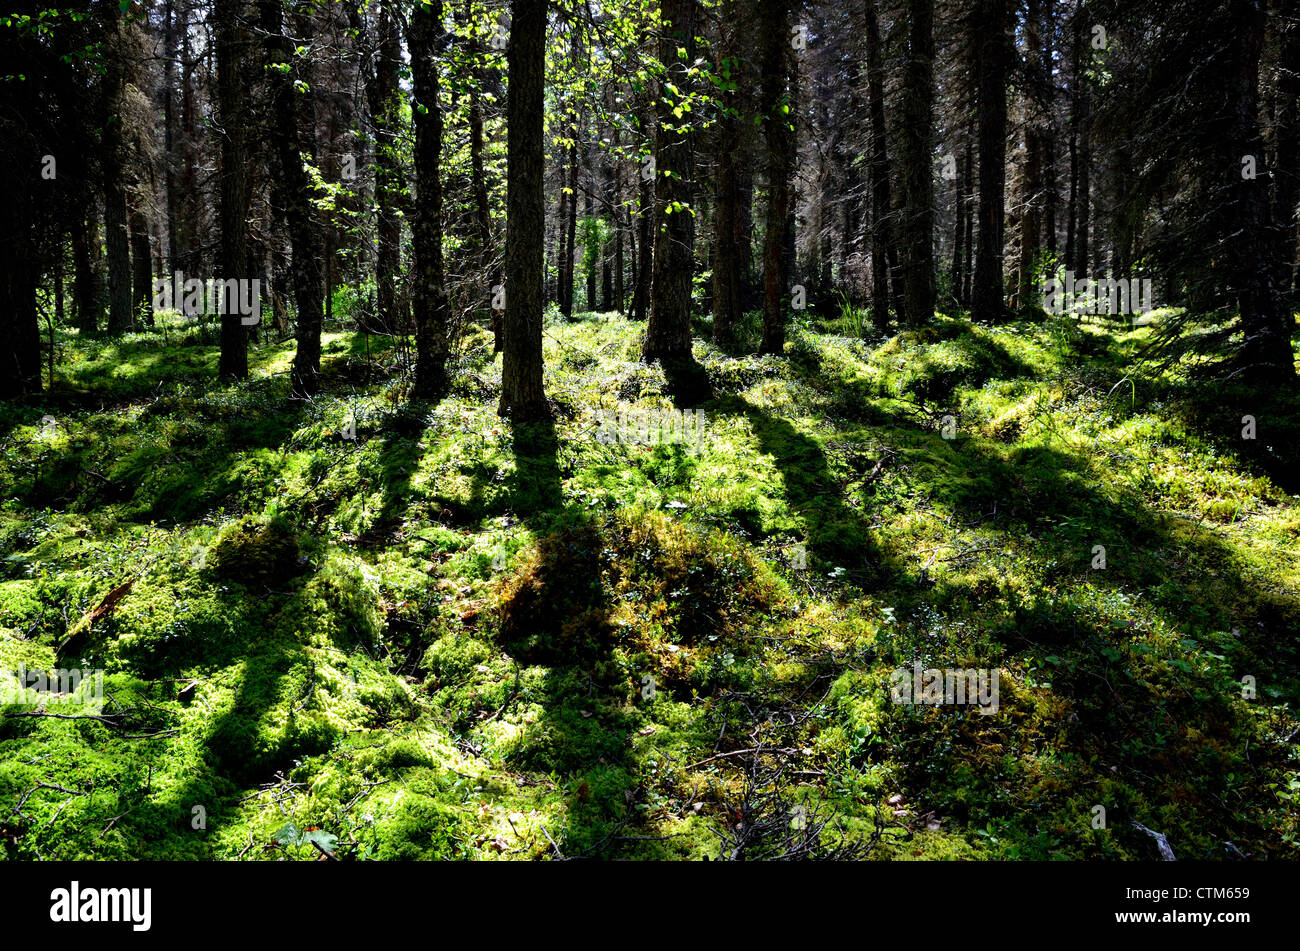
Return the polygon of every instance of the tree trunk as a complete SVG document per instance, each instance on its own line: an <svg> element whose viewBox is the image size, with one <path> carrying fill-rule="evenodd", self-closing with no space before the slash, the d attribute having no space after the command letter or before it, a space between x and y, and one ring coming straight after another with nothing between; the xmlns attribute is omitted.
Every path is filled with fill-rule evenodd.
<svg viewBox="0 0 1300 951"><path fill-rule="evenodd" d="M910 28L909 55L905 79L905 132L903 188L906 219L903 234L904 278L904 320L910 327L919 327L933 320L936 298L933 245L933 178L931 138L932 134L934 89L934 39L933 34L934 0L907 0Z"/></svg>
<svg viewBox="0 0 1300 951"><path fill-rule="evenodd" d="M764 288L761 354L783 354L787 316L786 307L790 292L789 256L786 248L791 210L791 182L795 153L791 124L794 118L789 95L787 54L790 49L789 0L758 0L758 15L762 30L760 60L760 85L762 126L767 149L768 198L764 240Z"/></svg>
<svg viewBox="0 0 1300 951"><path fill-rule="evenodd" d="M543 179L545 166L543 127L543 99L547 10L546 0L511 0L512 18L508 54L507 153L506 307L500 413L520 420L550 418L543 388L542 318L544 211Z"/></svg>
<svg viewBox="0 0 1300 951"><path fill-rule="evenodd" d="M1296 375L1291 341L1295 322L1274 282L1278 274L1276 231L1272 228L1267 175L1247 179L1234 174L1227 198L1228 222L1220 246L1227 257L1229 278L1240 312L1244 341L1235 363L1242 378L1261 388L1276 384L1292 385ZM1232 131L1221 140L1223 168L1232 168L1240 153L1263 156L1263 142L1258 123L1258 93L1259 63L1265 32L1266 14L1264 0L1233 0L1238 28L1230 40L1230 65L1226 75L1228 120Z"/></svg>
<svg viewBox="0 0 1300 951"><path fill-rule="evenodd" d="M653 258L655 202L654 198L655 180L648 167L642 166L638 171L638 246L634 280L634 289L631 318L636 321L643 321L647 319Z"/></svg>
<svg viewBox="0 0 1300 951"><path fill-rule="evenodd" d="M734 345L735 328L741 317L741 287L739 239L739 204L737 164L740 141L740 119L734 114L737 99L733 90L720 93L718 129L716 140L715 171L713 297L713 342L725 349ZM734 58L736 44L735 25L729 29L722 24L723 37L718 52L718 68L721 73L721 61Z"/></svg>
<svg viewBox="0 0 1300 951"><path fill-rule="evenodd" d="M1025 69L1029 86L1024 105L1025 168L1024 172L1017 286L1017 306L1022 312L1038 303L1038 295L1034 286L1034 265L1041 251L1040 240L1042 224L1042 155L1045 138L1042 133L1043 90L1048 78L1040 73L1041 55L1041 0L1028 0L1025 22Z"/></svg>
<svg viewBox="0 0 1300 951"><path fill-rule="evenodd" d="M1281 49L1279 59L1279 86L1280 100L1276 125L1276 162L1274 216L1279 245L1277 256L1279 265L1277 287L1287 306L1295 309L1299 287L1297 268L1297 242L1300 223L1297 219L1297 204L1300 200L1300 20L1293 19L1289 24L1282 23Z"/></svg>
<svg viewBox="0 0 1300 951"><path fill-rule="evenodd" d="M178 200L175 170L177 128L174 90L176 85L175 68L178 55L178 30L174 0L164 0L164 42L163 87L162 91L164 114L164 187L166 207L167 249L167 266L169 275L180 269L180 261L178 243Z"/></svg>
<svg viewBox="0 0 1300 951"><path fill-rule="evenodd" d="M248 157L246 75L248 34L242 23L245 10L242 0L214 0L213 19L217 65L217 95L218 117L223 129L220 154L220 280L247 280ZM225 379L244 379L247 375L247 333L238 310L235 289L227 284L220 322L221 332L219 376Z"/></svg>
<svg viewBox="0 0 1300 951"><path fill-rule="evenodd" d="M292 252L291 276L297 313L296 351L291 370L291 396L296 399L310 398L319 390L320 356L320 338L324 304L321 273L322 235L313 213L312 186L300 156L310 144L303 141L303 130L314 130L313 111L307 104L301 117L295 101L297 95L292 74L277 68L292 62L293 44L284 31L282 0L260 0L263 27L266 31L267 59L272 68L267 70L274 123L271 132L278 171L278 191L288 228Z"/></svg>
<svg viewBox="0 0 1300 951"><path fill-rule="evenodd" d="M149 314L149 322L152 323L152 269L150 237L148 224L143 215L133 208L129 215L131 242L132 270L132 314L136 322L142 320Z"/></svg>
<svg viewBox="0 0 1300 951"><path fill-rule="evenodd" d="M871 266L872 270L872 321L877 330L883 331L888 327L890 302L890 268L888 251L892 243L890 216L892 201L890 193L890 175L884 102L884 80L883 49L875 0L866 0L866 20L865 27L868 55L868 80L871 135L871 156L870 169L872 204Z"/></svg>
<svg viewBox="0 0 1300 951"><path fill-rule="evenodd" d="M440 177L443 122L439 99L438 54L445 41L441 0L434 0L414 8L409 21L413 82L413 120L415 128L414 162L418 192L413 206L412 223L414 283L412 304L417 349L414 394L418 399L438 400L445 396L450 385L446 366L449 353L450 309L446 294L442 247L442 195Z"/></svg>
<svg viewBox="0 0 1300 951"><path fill-rule="evenodd" d="M655 157L655 239L651 279L650 311L643 351L644 362L662 361L666 366L691 359L690 313L694 258L694 165L691 137L673 113L676 97L663 87L656 102L657 122ZM666 71L663 86L673 82L685 97L692 81L687 73L695 55L696 0L663 0L662 9L665 22L659 44L659 58ZM679 48L686 51L685 59L678 57Z"/></svg>
<svg viewBox="0 0 1300 951"><path fill-rule="evenodd" d="M1006 0L980 0L979 13L973 21L978 49L979 190L978 209L979 226L972 297L972 320L988 322L1000 321L1005 313L1003 274L1003 238L1005 171L1006 92L1008 50Z"/></svg>
<svg viewBox="0 0 1300 951"><path fill-rule="evenodd" d="M375 266L377 327L363 326L365 330L378 329L391 333L396 332L401 323L397 311L397 287L401 266L401 221L399 214L406 188L400 162L400 100L399 71L402 61L398 24L386 3L381 5L377 27L379 41L373 75L368 77L367 92L375 130L376 262Z"/></svg>
<svg viewBox="0 0 1300 951"><path fill-rule="evenodd" d="M98 281L92 249L98 247L98 217L93 211L84 218L84 228L74 228L72 235L74 274L74 294L78 328L83 335L97 333L100 321L100 298Z"/></svg>

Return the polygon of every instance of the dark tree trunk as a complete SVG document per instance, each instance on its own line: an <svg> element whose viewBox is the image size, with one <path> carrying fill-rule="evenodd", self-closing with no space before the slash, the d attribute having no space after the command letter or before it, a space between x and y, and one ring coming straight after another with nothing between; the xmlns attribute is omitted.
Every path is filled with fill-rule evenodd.
<svg viewBox="0 0 1300 951"><path fill-rule="evenodd" d="M601 255L601 310L607 313L613 310L613 298L614 294L611 253L611 244L607 241L602 244ZM617 202L611 158L606 155L602 159L603 197L606 208L617 209ZM610 218L613 230L618 230L616 211ZM614 144L617 148L617 133L615 133Z"/></svg>
<svg viewBox="0 0 1300 951"><path fill-rule="evenodd" d="M969 146L966 160L962 169L953 182L955 196L954 209L953 253L951 267L953 296L960 307L966 305L963 297L965 250L966 220L968 216L969 158Z"/></svg>
<svg viewBox="0 0 1300 951"><path fill-rule="evenodd" d="M1087 25L1076 15L1076 48L1074 104L1076 119L1075 148L1077 155L1076 186L1074 192L1074 254L1070 264L1077 278L1087 274L1089 270L1090 216L1091 192L1090 181L1091 159L1089 119L1091 103L1090 81L1087 74L1091 58L1091 50L1086 33Z"/></svg>
<svg viewBox="0 0 1300 951"><path fill-rule="evenodd" d="M872 283L872 321L877 330L883 331L888 327L890 302L890 273L889 250L892 244L890 217L892 202L890 191L890 172L884 102L884 80L883 49L875 0L867 0L865 29L868 54L868 81L871 134L871 160L872 230L871 253Z"/></svg>
<svg viewBox="0 0 1300 951"><path fill-rule="evenodd" d="M190 31L182 25L181 31L181 98L183 110L182 134L183 144L183 163L180 193L183 198L184 211L178 218L179 270L189 272L201 267L196 247L196 235L200 233L204 223L197 169L197 113L194 72L197 62L192 54ZM188 22L190 7L189 0L182 0L182 24Z"/></svg>
<svg viewBox="0 0 1300 951"><path fill-rule="evenodd" d="M600 256L600 247L591 248L594 236L590 228L593 215L593 205L591 189L589 186L584 192L584 252L583 256L585 276L585 310L593 312L596 308L597 284L597 266ZM584 165L590 168L589 155L584 155Z"/></svg>
<svg viewBox="0 0 1300 951"><path fill-rule="evenodd" d="M655 202L654 197L655 183L654 176L650 176L647 168L643 165L638 171L638 246L634 280L634 288L631 318L636 321L646 321L649 303L651 275L653 268L653 261Z"/></svg>
<svg viewBox="0 0 1300 951"><path fill-rule="evenodd" d="M903 232L904 280L904 321L911 327L919 327L933 319L936 298L933 246L933 201L932 136L934 85L934 39L933 34L934 0L907 0L910 28L909 58L906 71L904 112L905 116L903 193L906 217Z"/></svg>
<svg viewBox="0 0 1300 951"><path fill-rule="evenodd" d="M152 269L150 237L148 223L140 212L132 209L130 213L131 254L132 258L132 311L134 319L141 320L148 314L152 323Z"/></svg>
<svg viewBox="0 0 1300 951"><path fill-rule="evenodd" d="M741 265L739 245L739 220L740 202L737 166L740 143L740 119L735 113L737 98L733 90L721 94L715 158L714 251L713 280L713 342L723 348L734 345L735 328L741 317ZM734 24L729 30L725 25L720 27L724 34L718 53L719 61L734 57L736 40Z"/></svg>
<svg viewBox="0 0 1300 951"><path fill-rule="evenodd" d="M412 306L417 350L414 394L418 399L437 400L445 396L449 387L447 361L449 353L450 309L446 294L442 247L442 194L440 176L443 122L439 99L438 55L446 39L442 19L442 0L416 6L411 15L409 40L412 60L415 138L414 157L418 194L413 205L412 224L414 281Z"/></svg>
<svg viewBox="0 0 1300 951"><path fill-rule="evenodd" d="M376 315L379 328L363 327L393 333L401 326L397 310L397 286L401 265L401 221L399 214L406 188L400 163L400 106L399 70L402 62L398 25L387 4L382 4L376 29L379 41L373 75L368 77L367 92L375 129L376 264Z"/></svg>
<svg viewBox="0 0 1300 951"><path fill-rule="evenodd" d="M1276 161L1274 217L1279 247L1277 254L1279 267L1277 286L1287 305L1294 309L1298 301L1297 246L1300 228L1297 218L1297 204L1300 200L1300 20L1294 19L1289 23L1282 23L1281 50L1279 60L1279 90L1280 98L1276 128Z"/></svg>
<svg viewBox="0 0 1300 951"><path fill-rule="evenodd" d="M507 154L506 307L500 413L520 420L550 418L543 388L542 321L544 210L543 180L545 164L543 128L543 101L547 5L545 0L512 0L512 21L508 52Z"/></svg>
<svg viewBox="0 0 1300 951"><path fill-rule="evenodd" d="M306 102L301 117L295 101L297 95L292 74L274 68L267 70L274 120L272 134L278 177L278 190L288 228L292 252L291 276L297 313L296 351L291 370L291 396L296 399L309 398L319 390L320 358L320 338L324 305L321 268L322 248L321 230L313 214L312 186L300 157L310 144L304 142L303 130L314 130L313 109ZM260 0L263 27L266 31L267 59L272 68L291 63L293 46L283 27L282 0Z"/></svg>
<svg viewBox="0 0 1300 951"><path fill-rule="evenodd" d="M760 111L767 153L768 198L764 236L763 325L760 354L783 354L790 284L789 256L786 249L792 206L791 183L795 154L794 136L790 127L795 114L791 106L789 91L790 14L788 0L759 0L757 9L762 31L760 57Z"/></svg>
<svg viewBox="0 0 1300 951"><path fill-rule="evenodd" d="M1057 252L1057 213L1058 203L1057 186L1056 117L1055 106L1056 96L1052 68L1055 45L1055 0L1044 0L1044 23L1041 59L1039 73L1045 84L1044 95L1045 112L1042 144L1043 148L1044 202L1043 207L1046 252L1054 258Z"/></svg>
<svg viewBox="0 0 1300 951"><path fill-rule="evenodd" d="M978 47L978 98L979 158L978 238L972 299L972 319L990 322L1001 320L1005 313L1003 274L1003 234L1005 175L1006 93L1008 50L1006 0L980 0L979 12L973 21Z"/></svg>
<svg viewBox="0 0 1300 951"><path fill-rule="evenodd" d="M214 0L213 19L217 65L217 95L218 115L222 128L220 156L220 280L247 280L249 191L248 186L249 143L245 123L247 119L247 58L248 33L242 22L245 12L242 0ZM238 310L235 289L228 284L220 321L221 333L219 376L226 379L243 379L248 375L247 332Z"/></svg>
<svg viewBox="0 0 1300 951"><path fill-rule="evenodd" d="M1040 73L1041 55L1041 0L1028 0L1025 22L1025 52L1024 65L1029 87L1024 107L1025 168L1023 178L1022 213L1020 221L1020 241L1017 283L1017 307L1022 311L1035 305L1038 297L1034 285L1034 265L1041 251L1040 240L1042 224L1042 176L1044 137L1041 130L1043 106L1043 91L1048 78Z"/></svg>
<svg viewBox="0 0 1300 951"><path fill-rule="evenodd" d="M1240 311L1244 340L1236 361L1238 371L1244 379L1260 388L1279 383L1292 384L1296 375L1291 341L1295 322L1276 286L1278 241L1272 225L1267 175L1247 179L1235 174L1229 189L1227 225L1220 246L1227 257L1229 280ZM1264 40L1266 17L1264 0L1233 0L1238 28L1230 40L1230 66L1226 74L1228 119L1231 131L1221 142L1223 168L1232 168L1240 154L1264 155L1258 119L1258 86L1260 57Z"/></svg>
<svg viewBox="0 0 1300 951"><path fill-rule="evenodd" d="M626 307L624 270L625 266L625 235L628 223L623 203L623 163L616 160L613 164L613 220L615 232L614 259L614 289L615 305L618 313L623 314ZM616 147L620 144L618 134L616 130L614 143Z"/></svg>
<svg viewBox="0 0 1300 951"><path fill-rule="evenodd" d="M37 306L37 289L40 276L34 241L35 223L40 204L36 188L21 194L8 194L0 204L0 301L0 399L15 400L38 393L41 389L41 340ZM21 163L13 152L0 153L0 172L11 182L20 175L29 176L36 162ZM0 110L5 115L13 115L17 104L13 100L17 93L14 83L6 83L7 88L0 91ZM21 170L12 166L25 164Z"/></svg>
<svg viewBox="0 0 1300 951"><path fill-rule="evenodd" d="M170 273L181 268L178 244L178 200L175 170L177 127L175 110L176 64L178 53L178 30L174 0L164 0L164 55L163 68L164 152L163 156L167 238L167 266Z"/></svg>
<svg viewBox="0 0 1300 951"><path fill-rule="evenodd" d="M963 307L969 308L971 304L974 266L974 233L975 218L971 206L974 189L975 161L974 143L976 132L974 125L968 130L963 177L963 191L966 196L966 206L964 234L964 247L962 269L963 280L960 299Z"/></svg>
<svg viewBox="0 0 1300 951"><path fill-rule="evenodd" d="M564 213L564 248L561 260L561 279L560 296L561 311L566 320L572 318L575 300L575 279L578 161L576 145L569 148L568 183L564 197L567 202Z"/></svg>
<svg viewBox="0 0 1300 951"><path fill-rule="evenodd" d="M676 98L663 88L656 101L657 123L655 158L655 239L651 279L650 311L642 357L648 363L659 360L666 365L691 361L690 313L694 258L694 159L690 134L680 128L683 120L672 113ZM696 0L663 0L662 9L665 22L659 44L659 58L666 70L665 84L672 81L685 97L692 81L687 73L695 55ZM679 48L686 51L685 59L678 57Z"/></svg>
<svg viewBox="0 0 1300 951"><path fill-rule="evenodd" d="M82 334L92 334L98 331L101 315L99 281L91 248L98 248L98 217L93 211L85 217L83 228L74 228L72 236L74 275L74 296L77 315L77 326Z"/></svg>

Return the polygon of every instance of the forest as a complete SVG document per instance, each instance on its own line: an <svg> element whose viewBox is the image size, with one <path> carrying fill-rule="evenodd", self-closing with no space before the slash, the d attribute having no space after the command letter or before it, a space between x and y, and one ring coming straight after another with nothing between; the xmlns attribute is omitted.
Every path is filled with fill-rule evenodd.
<svg viewBox="0 0 1300 951"><path fill-rule="evenodd" d="M1300 79L1300 1L1250 0L9 0L0 27L0 860L475 860L1264 861L1300 858Z"/></svg>

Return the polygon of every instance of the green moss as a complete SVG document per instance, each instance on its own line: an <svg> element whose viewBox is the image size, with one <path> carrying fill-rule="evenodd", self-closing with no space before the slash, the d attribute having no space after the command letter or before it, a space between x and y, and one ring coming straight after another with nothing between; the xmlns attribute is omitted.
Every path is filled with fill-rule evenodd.
<svg viewBox="0 0 1300 951"><path fill-rule="evenodd" d="M885 825L875 859L1154 858L1128 817L1167 833L1179 857L1225 859L1224 840L1257 857L1290 856L1297 845L1292 737L1300 684L1300 510L1292 477L1299 405L1286 393L1253 403L1230 388L1210 398L1179 369L1146 369L1133 358L1151 332L1054 321L983 328L955 318L871 344L815 323L793 333L785 358L742 356L696 345L715 390L700 445L603 443L594 438L602 409L671 410L663 369L639 364L636 328L612 314L547 325L545 383L559 410L552 428L513 427L495 415L495 359L478 332L452 396L433 407L406 404L402 381L365 366L365 340L335 333L325 340L325 392L311 404L289 404L284 378L292 343L254 347L249 382L214 386L216 342L199 331L64 342L60 379L97 399L0 409L8 439L0 495L0 668L54 669L69 632L83 630L77 662L100 669L123 722L0 717L0 800L24 807L4 821L3 858L315 859L317 851L285 827L329 833L347 858L544 858L555 854L651 859L712 857L750 768L772 769L779 749L797 802L818 803L854 835ZM914 664L999 670L1000 714L894 704L889 672ZM105 595L130 580L129 593L91 621ZM1261 439L1240 439L1242 414L1258 416ZM1090 826L1096 804L1112 817L1105 831ZM1094 545L1106 546L1107 567L1093 569Z"/></svg>

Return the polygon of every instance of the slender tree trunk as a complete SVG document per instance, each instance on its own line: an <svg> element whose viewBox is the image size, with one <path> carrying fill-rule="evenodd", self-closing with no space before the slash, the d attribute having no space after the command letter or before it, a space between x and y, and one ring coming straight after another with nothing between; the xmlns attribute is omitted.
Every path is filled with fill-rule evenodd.
<svg viewBox="0 0 1300 951"><path fill-rule="evenodd" d="M98 217L93 211L85 217L84 227L74 229L72 235L74 274L74 296L77 315L77 326L83 335L97 333L100 319L99 294L91 249L98 246Z"/></svg>
<svg viewBox="0 0 1300 951"><path fill-rule="evenodd" d="M978 211L979 225L972 299L972 319L985 322L1000 321L1005 313L1003 274L1003 235L1005 176L1006 92L1008 50L1007 27L1007 0L980 0L979 13L973 22L978 45L979 123L979 190Z"/></svg>
<svg viewBox="0 0 1300 951"><path fill-rule="evenodd" d="M543 98L547 9L546 0L511 0L512 19L508 53L508 152L506 258L506 308L500 413L519 420L549 418L550 414L543 390L542 318L544 211L543 179L545 166L543 127Z"/></svg>
<svg viewBox="0 0 1300 951"><path fill-rule="evenodd" d="M892 241L890 218L892 203L890 192L890 172L884 102L884 81L883 48L875 0L866 0L866 20L865 27L868 55L868 82L871 137L871 156L870 169L872 204L872 230L871 253L872 281L872 321L877 330L884 331L889 325L890 293L890 264L888 254Z"/></svg>
<svg viewBox="0 0 1300 951"><path fill-rule="evenodd" d="M181 96L183 111L182 135L183 147L183 164L180 194L183 198L184 212L178 218L179 269L188 272L199 267L195 236L201 229L203 221L197 170L197 133L194 71L197 63L192 53L190 32L187 26L191 7L189 0L182 0L181 49Z"/></svg>
<svg viewBox="0 0 1300 951"><path fill-rule="evenodd" d="M626 305L624 272L625 266L625 233L627 229L627 221L623 201L623 162L616 159L613 163L613 219L615 235L614 240L614 295L616 309L620 315L624 314ZM614 142L616 148L620 144L617 129Z"/></svg>
<svg viewBox="0 0 1300 951"><path fill-rule="evenodd" d="M1056 145L1057 133L1055 104L1056 100L1056 89L1053 77L1053 52L1055 48L1055 0L1044 0L1044 24L1039 73L1044 83L1045 108L1042 144L1043 148L1044 196L1043 208L1046 251L1054 258L1058 250L1057 233L1057 211L1059 202L1057 192L1057 156Z"/></svg>
<svg viewBox="0 0 1300 951"><path fill-rule="evenodd" d="M967 133L965 160L963 175L963 191L966 197L966 209L964 217L964 254L962 266L963 281L961 291L961 305L967 308L971 306L974 266L974 234L975 216L971 207L974 190L975 161L974 141L977 133L973 122Z"/></svg>
<svg viewBox="0 0 1300 951"><path fill-rule="evenodd" d="M218 115L223 131L221 136L220 231L220 280L248 280L247 268L249 191L248 182L247 92L246 87L248 34L242 22L245 12L243 0L214 0L213 19L217 65L217 95ZM227 284L220 322L221 336L219 376L225 379L244 379L248 373L246 328L238 311L237 290Z"/></svg>
<svg viewBox="0 0 1300 951"><path fill-rule="evenodd" d="M1228 226L1220 246L1227 257L1228 271L1240 313L1244 341L1236 362L1243 378L1260 388L1279 383L1291 386L1296 378L1292 343L1295 321L1276 285L1278 244L1272 223L1267 176L1245 179L1234 175L1228 197ZM1258 123L1258 87L1260 58L1264 40L1266 17L1264 0L1233 0L1238 28L1230 41L1230 66L1226 74L1228 118L1233 132L1221 142L1223 167L1230 168L1239 153L1263 156L1263 142Z"/></svg>
<svg viewBox="0 0 1300 951"><path fill-rule="evenodd" d="M959 306L966 306L963 298L965 249L964 244L968 211L967 204L968 198L967 189L969 181L967 168L963 168L953 183L955 195L954 208L953 251L951 269L953 294Z"/></svg>
<svg viewBox="0 0 1300 951"><path fill-rule="evenodd" d="M905 80L905 147L903 185L906 220L903 233L904 271L904 312L906 324L917 328L933 320L936 298L933 245L933 201L932 134L934 90L934 39L933 34L934 0L908 0L910 28L909 56Z"/></svg>
<svg viewBox="0 0 1300 951"><path fill-rule="evenodd" d="M398 329L400 322L397 310L397 286L401 265L401 221L399 214L406 188L400 162L400 102L399 71L402 61L398 23L385 2L380 9L377 27L379 41L373 75L368 77L367 92L375 129L376 269L376 315L379 328L363 327L367 330L380 329L392 333Z"/></svg>
<svg viewBox="0 0 1300 951"><path fill-rule="evenodd" d="M783 354L787 316L786 307L790 292L790 262L786 247L792 206L791 183L795 151L791 124L795 114L791 106L788 83L790 40L790 14L788 0L759 0L757 9L761 28L760 74L761 116L767 152L768 201L765 227L763 325L760 354Z"/></svg>
<svg viewBox="0 0 1300 951"><path fill-rule="evenodd" d="M1070 263L1077 278L1089 273L1089 255L1091 206L1091 190L1090 183L1091 157L1089 120L1091 104L1090 82L1087 73L1091 58L1091 48L1086 38L1086 24L1076 15L1076 35L1077 53L1075 67L1076 71L1075 108L1077 112L1077 182L1075 200L1074 258Z"/></svg>
<svg viewBox="0 0 1300 951"><path fill-rule="evenodd" d="M442 244L442 192L440 179L443 121L439 98L438 54L445 43L441 0L432 0L415 8L409 19L413 82L413 117L415 129L414 161L417 183L417 196L413 206L412 222L414 283L412 304L417 349L414 394L419 399L440 400L450 389L446 363L449 355L450 307L446 296Z"/></svg>
<svg viewBox="0 0 1300 951"><path fill-rule="evenodd" d="M737 162L740 145L740 121L736 113L736 97L734 91L721 93L715 158L714 249L713 284L713 342L723 348L734 345L735 328L741 317L741 283L738 232L739 204ZM722 60L729 60L734 56L736 41L734 25L730 29L722 25L723 37L718 53L718 70L722 70Z"/></svg>
<svg viewBox="0 0 1300 951"><path fill-rule="evenodd" d="M565 236L565 251L561 263L561 311L566 320L572 319L575 301L576 235L577 208L578 158L576 146L571 146L569 150L568 182L565 197L567 201L564 220Z"/></svg>
<svg viewBox="0 0 1300 951"><path fill-rule="evenodd" d="M178 27L174 0L164 0L164 50L162 99L163 97L165 147L163 156L167 238L167 265L169 273L180 269L177 211L178 201L176 177L175 173L177 128L175 109L176 65L178 54Z"/></svg>
<svg viewBox="0 0 1300 951"><path fill-rule="evenodd" d="M643 351L645 362L662 361L666 366L691 360L690 314L694 261L694 158L690 134L680 128L683 120L672 113L677 97L664 88L656 101L657 123L655 158L655 238L651 280L651 304ZM667 72L663 86L673 82L684 97L692 82L687 72L695 56L696 0L662 0L662 10L665 22L659 44L659 58ZM679 57L678 49L686 50L685 59Z"/></svg>
<svg viewBox="0 0 1300 951"><path fill-rule="evenodd" d="M1293 18L1289 24L1282 22L1279 61L1279 88L1280 98L1276 128L1276 161L1274 217L1279 247L1277 254L1279 267L1277 285L1286 305L1293 309L1300 300L1300 274L1297 270L1300 223L1297 218L1297 205L1300 201L1300 19Z"/></svg>
<svg viewBox="0 0 1300 951"><path fill-rule="evenodd" d="M319 390L320 358L320 338L324 305L321 267L323 234L313 215L311 182L303 166L301 155L304 150L303 129L314 130L313 111L306 105L301 117L295 99L297 95L292 72L281 69L293 61L293 43L284 31L282 0L259 0L262 26L266 34L267 75L269 84L273 122L271 132L278 176L278 193L288 228L292 252L291 276L297 312L296 352L291 369L291 396L296 399L310 398Z"/></svg>
<svg viewBox="0 0 1300 951"><path fill-rule="evenodd" d="M148 224L142 214L133 208L129 216L131 240L132 270L132 316L138 321L149 315L152 324L152 270L150 238Z"/></svg>
<svg viewBox="0 0 1300 951"><path fill-rule="evenodd" d="M1043 91L1048 78L1040 73L1041 55L1041 0L1029 0L1025 21L1025 72L1030 84L1024 107L1025 167L1024 171L1017 285L1017 306L1022 311L1035 305L1038 298L1034 284L1034 265L1041 251L1040 238L1042 226L1042 174L1044 139L1041 129L1043 105Z"/></svg>
<svg viewBox="0 0 1300 951"><path fill-rule="evenodd" d="M636 321L646 321L649 306L651 277L653 262L655 202L654 198L655 180L650 168L643 166L638 170L638 246L634 279L634 291L631 318Z"/></svg>
<svg viewBox="0 0 1300 951"><path fill-rule="evenodd" d="M586 291L585 310L590 311L596 310L597 282L597 266L600 255L600 249L591 247L595 237L590 230L594 213L591 188L589 186L584 192L584 264ZM590 169L590 159L588 154L584 154L584 164Z"/></svg>

